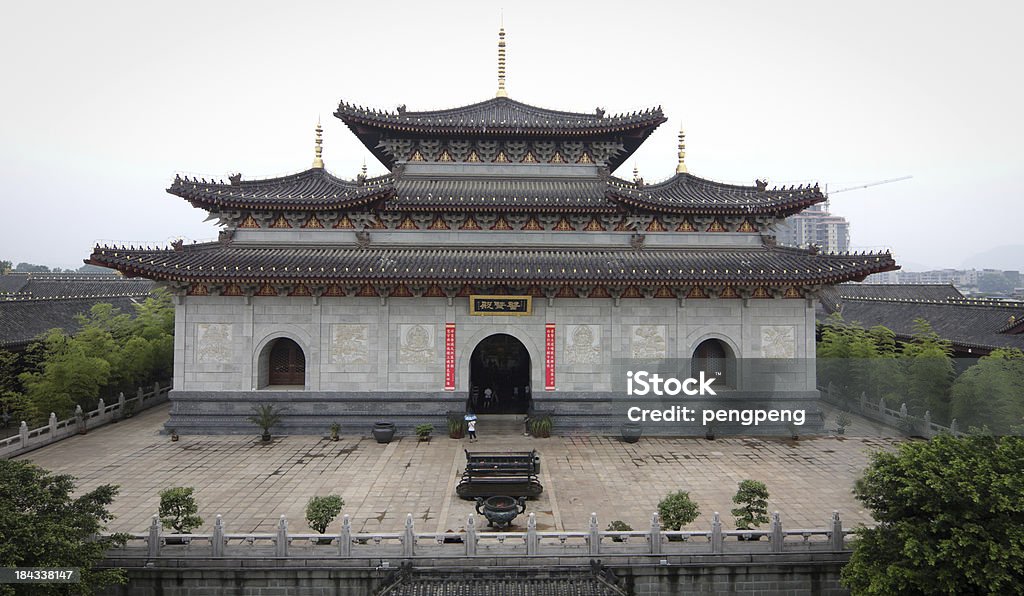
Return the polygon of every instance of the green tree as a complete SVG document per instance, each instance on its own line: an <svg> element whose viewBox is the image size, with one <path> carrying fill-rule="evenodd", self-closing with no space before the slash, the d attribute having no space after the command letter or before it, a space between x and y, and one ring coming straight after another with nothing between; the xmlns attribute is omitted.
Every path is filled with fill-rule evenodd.
<svg viewBox="0 0 1024 596"><path fill-rule="evenodd" d="M1024 369L1024 354L1019 350L996 350L982 358L957 378L951 389L951 417L956 419L961 428L984 427L996 434L1006 434L1012 432L1012 427L1024 424Z"/></svg>
<svg viewBox="0 0 1024 596"><path fill-rule="evenodd" d="M754 529L770 521L768 516L767 501L769 494L767 487L763 482L747 479L739 483L737 492L732 499L733 503L741 506L730 510L736 521L737 529L746 530Z"/></svg>
<svg viewBox="0 0 1024 596"><path fill-rule="evenodd" d="M942 424L949 424L949 415L950 391L955 375L951 343L941 339L926 320L917 318L914 322L914 333L912 341L905 343L902 350L902 360L905 374L904 378L905 384L904 393L906 403L913 413L920 415L929 410L933 420Z"/></svg>
<svg viewBox="0 0 1024 596"><path fill-rule="evenodd" d="M1019 593L1024 583L1024 439L1017 437L974 436L959 438L943 435L928 441L903 442L896 452L873 453L868 469L855 486L855 495L871 510L877 526L859 529L851 559L842 572L842 582L854 594L996 594Z"/></svg>
<svg viewBox="0 0 1024 596"><path fill-rule="evenodd" d="M76 404L82 405L83 409L95 408L101 390L106 384L110 376L110 364L90 350L88 342L79 342L67 336L60 329L54 329L46 333L42 341L45 357L40 371L21 373L20 379L25 388L25 394L31 405L31 416L34 423L42 423L52 411L62 418L69 416Z"/></svg>
<svg viewBox="0 0 1024 596"><path fill-rule="evenodd" d="M321 534L325 533L328 526L340 513L345 503L342 497L333 493L332 495L311 497L308 501L305 514L307 522L310 528Z"/></svg>
<svg viewBox="0 0 1024 596"><path fill-rule="evenodd" d="M687 491L680 491L667 495L658 505L658 510L661 521L662 529L669 531L677 531L697 518L700 513L697 504L692 501Z"/></svg>
<svg viewBox="0 0 1024 596"><path fill-rule="evenodd" d="M160 491L159 517L164 528L168 528L179 534L190 533L194 529L202 525L203 520L198 514L198 507L193 495L194 487L174 487Z"/></svg>
<svg viewBox="0 0 1024 596"><path fill-rule="evenodd" d="M117 486L102 485L75 498L71 496L75 489L74 478L67 475L55 475L28 462L0 460L0 567L73 567L81 570L82 580L80 584L59 584L17 585L17 592L12 585L0 585L0 594L67 594L72 587L76 593L90 594L105 585L126 583L126 576L121 569L95 569L108 549L123 546L126 537L117 535L103 538L97 536L112 517L107 508L117 494Z"/></svg>
<svg viewBox="0 0 1024 596"><path fill-rule="evenodd" d="M7 260L0 260L0 275L8 272L12 269L13 265L11 261Z"/></svg>

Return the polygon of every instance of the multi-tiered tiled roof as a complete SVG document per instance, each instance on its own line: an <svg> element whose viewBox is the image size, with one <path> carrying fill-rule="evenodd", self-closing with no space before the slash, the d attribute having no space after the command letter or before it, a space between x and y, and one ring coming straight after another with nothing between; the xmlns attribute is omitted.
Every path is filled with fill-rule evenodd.
<svg viewBox="0 0 1024 596"><path fill-rule="evenodd" d="M537 139L567 138L579 141L624 140L625 152L617 156L609 165L612 170L622 164L659 125L666 121L660 107L616 115L607 115L600 108L589 114L554 110L533 106L504 97L497 97L485 101L457 108L429 111L409 111L402 107L393 112L366 108L342 101L334 115L345 122L370 151L390 169L395 165L394 159L381 149L379 140L388 135L438 138Z"/></svg>

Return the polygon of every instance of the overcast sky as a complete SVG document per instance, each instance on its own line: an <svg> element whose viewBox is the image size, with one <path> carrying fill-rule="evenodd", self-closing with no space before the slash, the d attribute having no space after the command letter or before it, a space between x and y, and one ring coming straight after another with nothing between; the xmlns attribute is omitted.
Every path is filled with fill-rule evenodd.
<svg viewBox="0 0 1024 596"><path fill-rule="evenodd" d="M816 180L834 190L909 175L911 180L833 194L831 210L850 219L854 248L891 248L903 263L956 267L967 257L1005 245L1023 245L1020 222L1024 155L1024 47L1020 33L1024 4L1020 2L642 2L546 2L505 3L510 98L548 108L590 112L599 105L612 114L660 105L669 119L616 174L629 179L634 162L649 183L674 174L677 128L686 127L689 172L710 179L749 184L758 176L778 185ZM372 176L386 171L332 114L340 99L390 110L403 103L411 110L454 107L492 98L496 87L496 45L500 3L436 2L6 2L0 32L4 62L0 117L0 175L4 181L0 222L0 259L78 268L96 241L163 242L178 236L201 240L217 236L205 213L164 192L176 172L220 178L237 171L252 179L308 169L317 117L324 119L324 157L328 170L342 177L354 176L365 158Z"/></svg>

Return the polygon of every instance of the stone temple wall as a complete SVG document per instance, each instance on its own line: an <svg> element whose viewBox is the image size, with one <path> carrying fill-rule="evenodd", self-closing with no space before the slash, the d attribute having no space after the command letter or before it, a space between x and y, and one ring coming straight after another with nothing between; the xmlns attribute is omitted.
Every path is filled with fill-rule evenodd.
<svg viewBox="0 0 1024 596"><path fill-rule="evenodd" d="M815 399L813 306L805 299L620 299L556 299L534 298L531 316L470 316L467 298L456 298L451 306L446 298L268 297L186 296L176 307L175 376L171 425L181 432L251 432L253 426L244 420L255 403L276 402L290 409L282 428L287 432L325 432L327 418L345 417L343 424L364 428L383 415L403 426L425 421L442 422L445 412L462 408L469 391L469 361L475 347L486 337L500 332L517 338L530 354L533 407L563 416L556 424L563 430L610 431L622 423L610 400L623 394L622 364L627 359L688 359L700 342L713 337L726 345L738 364L731 392L720 392L722 399L768 398L768 392L801 402ZM282 336L298 343L307 362L305 387L267 387L268 346ZM455 322L455 391L445 391L445 323ZM545 391L545 324L555 324L555 391Z"/></svg>

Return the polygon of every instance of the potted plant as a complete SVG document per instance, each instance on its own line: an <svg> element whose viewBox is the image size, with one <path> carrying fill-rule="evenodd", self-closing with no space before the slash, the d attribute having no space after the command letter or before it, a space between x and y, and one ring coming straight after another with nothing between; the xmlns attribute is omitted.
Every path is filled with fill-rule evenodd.
<svg viewBox="0 0 1024 596"><path fill-rule="evenodd" d="M433 430L433 425L428 423L423 423L425 424L420 424L415 427L415 432L421 442L429 442L431 434Z"/></svg>
<svg viewBox="0 0 1024 596"><path fill-rule="evenodd" d="M308 502L305 513L307 522L310 528L321 534L325 534L327 527L340 513L345 503L342 497L332 494L333 495L311 497ZM317 544L331 544L332 538L328 537L322 537L317 540Z"/></svg>
<svg viewBox="0 0 1024 596"><path fill-rule="evenodd" d="M272 437L269 430L280 421L282 410L278 409L272 404L261 404L253 407L254 415L248 417L248 420L258 426L262 430L261 439L264 443L271 441Z"/></svg>
<svg viewBox="0 0 1024 596"><path fill-rule="evenodd" d="M172 442L175 442L179 440L179 436L175 428L171 428L169 431L170 438Z"/></svg>
<svg viewBox="0 0 1024 596"><path fill-rule="evenodd" d="M539 415L536 415L530 418L530 433L535 437L546 438L550 437L553 424L551 416L548 414L543 414Z"/></svg>
<svg viewBox="0 0 1024 596"><path fill-rule="evenodd" d="M852 418L846 411L841 411L836 415L835 419L837 427L837 434L841 435L845 435L845 430L852 422Z"/></svg>
<svg viewBox="0 0 1024 596"><path fill-rule="evenodd" d="M339 423L335 422L330 425L330 437L332 441L339 441L339 434L341 427Z"/></svg>
<svg viewBox="0 0 1024 596"><path fill-rule="evenodd" d="M623 441L627 443L634 443L638 442L642 435L643 430L642 425L638 422L627 422L622 425L620 430Z"/></svg>
<svg viewBox="0 0 1024 596"><path fill-rule="evenodd" d="M632 531L633 529L630 525L620 520L611 521L605 531ZM621 536L612 536L612 542L623 542L626 540Z"/></svg>
<svg viewBox="0 0 1024 596"><path fill-rule="evenodd" d="M462 418L450 418L447 420L449 437L453 439L460 439L464 438L467 428L467 421Z"/></svg>
<svg viewBox="0 0 1024 596"><path fill-rule="evenodd" d="M194 487L174 487L160 491L159 517L163 527L170 529L176 534L190 534L192 530L202 525L203 521L201 517L197 515L198 507L193 496ZM185 544L189 543L189 538L179 538L175 539L168 539L167 544Z"/></svg>
<svg viewBox="0 0 1024 596"><path fill-rule="evenodd" d="M389 443L394 436L396 429L395 424L388 422L376 422L372 429L372 435L378 443Z"/></svg>
<svg viewBox="0 0 1024 596"><path fill-rule="evenodd" d="M767 506L767 501L769 494L766 485L762 482L754 480L744 480L739 483L737 491L731 501L740 506L731 510L736 522L736 529L741 530L755 530L762 524L769 522ZM748 534L739 536L739 540L758 540L760 536Z"/></svg>
<svg viewBox="0 0 1024 596"><path fill-rule="evenodd" d="M660 517L662 529L666 531L679 531L683 526L692 522L700 515L699 508L691 499L687 491L677 491L666 496L658 505L658 512ZM670 540L675 541L682 540L677 536L670 536Z"/></svg>

